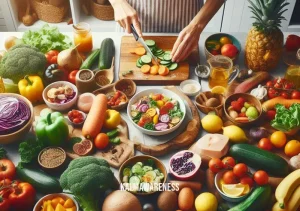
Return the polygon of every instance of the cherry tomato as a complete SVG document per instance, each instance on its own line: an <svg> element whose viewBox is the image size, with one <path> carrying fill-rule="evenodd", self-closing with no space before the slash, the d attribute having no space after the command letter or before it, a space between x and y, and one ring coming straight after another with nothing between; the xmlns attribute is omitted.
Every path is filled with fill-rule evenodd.
<svg viewBox="0 0 300 211"><path fill-rule="evenodd" d="M240 181L241 184L247 184L251 187L255 186L254 185L254 182L252 178L251 177L247 175L247 176L242 177Z"/></svg>
<svg viewBox="0 0 300 211"><path fill-rule="evenodd" d="M235 158L230 157L226 157L222 159L223 165L224 163L224 168L228 169L232 169L235 165L236 163L234 159Z"/></svg>
<svg viewBox="0 0 300 211"><path fill-rule="evenodd" d="M169 102L167 102L164 106L170 110L173 109L174 105L173 103Z"/></svg>
<svg viewBox="0 0 300 211"><path fill-rule="evenodd" d="M254 177L253 177L255 182L259 185L266 185L268 183L269 177L267 173L264 171L260 170L254 173Z"/></svg>
<svg viewBox="0 0 300 211"><path fill-rule="evenodd" d="M237 177L242 178L244 176L248 173L248 168L246 164L242 163L239 163L235 165L233 169L233 172Z"/></svg>
<svg viewBox="0 0 300 211"><path fill-rule="evenodd" d="M213 55L220 55L220 52L217 50L212 50L209 52Z"/></svg>
<svg viewBox="0 0 300 211"><path fill-rule="evenodd" d="M236 184L238 183L238 179L233 172L234 171L229 170L231 171L228 171L224 173L222 178L225 184Z"/></svg>
<svg viewBox="0 0 300 211"><path fill-rule="evenodd" d="M53 64L57 64L57 56L53 56L52 58L51 56L50 63Z"/></svg>
<svg viewBox="0 0 300 211"><path fill-rule="evenodd" d="M219 158L212 158L209 162L209 168L213 173L217 173L222 170L224 166L222 162Z"/></svg>
<svg viewBox="0 0 300 211"><path fill-rule="evenodd" d="M107 134L103 133L99 133L94 140L94 143L97 149L104 149L108 146L109 142L109 136L108 138Z"/></svg>
<svg viewBox="0 0 300 211"><path fill-rule="evenodd" d="M267 87L273 87L274 85L273 81L268 81L266 84Z"/></svg>
<svg viewBox="0 0 300 211"><path fill-rule="evenodd" d="M271 120L275 119L276 113L276 111L274 110L268 110L266 114L267 114L267 118L270 120Z"/></svg>
<svg viewBox="0 0 300 211"><path fill-rule="evenodd" d="M284 85L284 89L292 89L294 86L295 85L291 82L286 82Z"/></svg>
<svg viewBox="0 0 300 211"><path fill-rule="evenodd" d="M53 58L53 56L57 56L59 53L59 51L55 50L51 50L45 54L52 56Z"/></svg>
<svg viewBox="0 0 300 211"><path fill-rule="evenodd" d="M300 99L300 91L299 91L296 90L292 92L291 97L293 99Z"/></svg>
<svg viewBox="0 0 300 211"><path fill-rule="evenodd" d="M271 143L270 139L266 138L262 138L259 142L258 144L258 148L260 148L264 150L271 151L273 147L272 142Z"/></svg>
<svg viewBox="0 0 300 211"><path fill-rule="evenodd" d="M73 123L78 124L82 122L83 121L79 118L75 118L71 121L73 121Z"/></svg>
<svg viewBox="0 0 300 211"><path fill-rule="evenodd" d="M12 180L14 179L16 174L16 170L15 166L13 162L7 159L1 159L0 162L0 178L3 179L8 179Z"/></svg>
<svg viewBox="0 0 300 211"><path fill-rule="evenodd" d="M79 70L74 70L70 72L68 76L68 81L74 84L76 83L76 75Z"/></svg>
<svg viewBox="0 0 300 211"><path fill-rule="evenodd" d="M163 95L161 94L156 94L152 96L152 99L156 101L161 100L163 99Z"/></svg>
<svg viewBox="0 0 300 211"><path fill-rule="evenodd" d="M281 92L280 96L284 97L285 99L289 99L290 98L288 93L286 92Z"/></svg>
<svg viewBox="0 0 300 211"><path fill-rule="evenodd" d="M269 88L268 93L268 98L272 99L273 98L277 97L279 95L278 91L277 91L273 88Z"/></svg>
<svg viewBox="0 0 300 211"><path fill-rule="evenodd" d="M282 83L278 83L278 81L274 86L274 88L278 88L279 89L283 88L283 87Z"/></svg>

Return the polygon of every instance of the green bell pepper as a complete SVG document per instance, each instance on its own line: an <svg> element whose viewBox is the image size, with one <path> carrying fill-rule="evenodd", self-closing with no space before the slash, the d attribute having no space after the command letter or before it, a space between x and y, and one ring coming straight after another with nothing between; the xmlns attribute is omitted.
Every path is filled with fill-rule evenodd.
<svg viewBox="0 0 300 211"><path fill-rule="evenodd" d="M52 112L54 113L50 113L45 117L41 117L36 126L36 132L37 138L45 143L45 145L50 146L59 146L63 145L68 138L69 134L68 124L66 122L63 115L59 112Z"/></svg>

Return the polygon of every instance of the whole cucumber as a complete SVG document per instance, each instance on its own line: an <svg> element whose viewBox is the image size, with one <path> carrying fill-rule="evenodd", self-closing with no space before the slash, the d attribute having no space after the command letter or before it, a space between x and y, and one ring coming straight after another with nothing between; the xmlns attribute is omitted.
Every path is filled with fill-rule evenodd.
<svg viewBox="0 0 300 211"><path fill-rule="evenodd" d="M100 70L104 69L108 69L111 67L112 61L113 56L114 58L115 52L114 42L111 38L107 38L102 41L100 50L99 59L99 63L98 67Z"/></svg>
<svg viewBox="0 0 300 211"><path fill-rule="evenodd" d="M18 178L22 181L30 183L31 185L37 189L37 191L47 194L52 193L58 193L62 191L62 189L58 180L58 179L47 174L43 171L38 169L34 169L31 167L18 166L16 168Z"/></svg>
<svg viewBox="0 0 300 211"><path fill-rule="evenodd" d="M80 68L80 70L85 69L90 69L95 62L96 62L99 57L100 51L100 49L96 49L98 50L94 50L86 59L82 64Z"/></svg>

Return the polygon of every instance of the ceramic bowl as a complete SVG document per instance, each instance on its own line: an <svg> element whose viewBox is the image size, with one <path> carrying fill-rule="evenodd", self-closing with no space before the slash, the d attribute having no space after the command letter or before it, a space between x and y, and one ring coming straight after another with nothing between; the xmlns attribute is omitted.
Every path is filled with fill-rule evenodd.
<svg viewBox="0 0 300 211"><path fill-rule="evenodd" d="M223 174L227 171L222 171L218 173L215 176L215 181L214 179L215 186L217 190L223 199L229 202L236 203L242 202L243 201L248 197L251 192L253 188L251 188L251 190L246 194L242 196L236 197L231 197L227 195L224 193L223 192L220 187L220 182L223 176Z"/></svg>
<svg viewBox="0 0 300 211"><path fill-rule="evenodd" d="M147 155L138 155L140 156L135 156L128 159L122 164L119 170L119 180L122 181L123 179L123 171L125 168L130 166L131 167L138 162L142 162L143 163L149 160L149 159L153 160L155 165L157 169L159 169L162 174L163 172L164 178L162 183L165 183L167 178L167 171L163 163L158 159L154 157ZM156 191L145 193L147 192L131 192L138 195L147 195L155 193Z"/></svg>
<svg viewBox="0 0 300 211"><path fill-rule="evenodd" d="M198 108L201 112L206 114L210 112L216 112L217 115L221 117L223 114L223 107L225 100L224 96L221 94L213 93L209 91L205 91L207 92L203 92L197 95L195 99L195 103ZM208 99L210 99L211 98L215 98L219 100L220 101L220 105L216 107L210 107L205 104Z"/></svg>
<svg viewBox="0 0 300 211"><path fill-rule="evenodd" d="M118 90L122 92L129 98L131 98L136 92L136 85L134 81L130 79L121 79L115 83L114 88L115 91Z"/></svg>
<svg viewBox="0 0 300 211"><path fill-rule="evenodd" d="M4 135L0 135L0 144L9 144L19 140L23 139L24 137L28 132L32 126L33 121L35 116L34 115L33 106L31 102L26 98L18 94L8 93L1 93L0 95L3 96L14 97L19 99L23 101L27 104L29 108L31 113L30 117L28 121L22 128L15 132Z"/></svg>
<svg viewBox="0 0 300 211"><path fill-rule="evenodd" d="M68 122L74 126L75 127L81 127L84 123L86 119L87 115L87 114L79 110L74 109L83 115L83 121L80 123L75 123L72 121L71 120L67 114L67 116Z"/></svg>
<svg viewBox="0 0 300 211"><path fill-rule="evenodd" d="M193 96L191 97L198 95L200 93L201 87L201 86L199 82L195 80L189 79L190 80L185 80L180 83L180 90L185 94L188 96ZM196 88L196 90L192 92L187 92L184 90L184 86L188 84L193 84Z"/></svg>
<svg viewBox="0 0 300 211"><path fill-rule="evenodd" d="M66 159L67 159L65 150L60 147L47 147L40 151L40 152L38 156L38 162L41 167L45 170L50 171L54 171L62 169L62 168L64 165L66 161ZM49 149L52 149L50 148L56 149L61 151L63 155L63 158L61 164L58 165L53 167L45 166L41 161L41 157L44 152Z"/></svg>
<svg viewBox="0 0 300 211"><path fill-rule="evenodd" d="M60 197L64 199L65 200L70 199L68 198L72 199L76 207L76 211L79 211L79 206L77 202L72 196L72 195L61 193L55 193L53 194L49 194L41 198L35 205L33 211L39 211L43 210L41 208L43 204L44 201L51 200L55 198L56 197Z"/></svg>
<svg viewBox="0 0 300 211"><path fill-rule="evenodd" d="M231 57L232 61L238 60L237 59L242 49L241 44L237 38L232 35L225 33L217 33L209 36L205 41L205 50L206 58L207 60L215 55L211 54L207 48L207 42L212 40L216 40L219 41L221 37L228 37L232 42L232 44L236 46L238 50L238 51L237 55L233 58L232 59Z"/></svg>
<svg viewBox="0 0 300 211"><path fill-rule="evenodd" d="M245 127L257 124L259 122L260 118L262 115L262 106L260 100L250 94L244 93L237 93L231 95L225 100L224 107L224 111L226 116L233 124L238 126L241 127ZM237 121L229 115L228 109L230 106L231 102L236 100L241 97L244 98L246 102L250 103L252 105L256 108L259 114L257 118L251 121L247 122L239 122Z"/></svg>
<svg viewBox="0 0 300 211"><path fill-rule="evenodd" d="M128 99L127 97L123 92L119 91L118 92L120 92L122 96L126 96L125 97L126 102L122 104L116 106L112 106L108 105L108 108L115 110L119 110L118 111L123 109L126 108L127 104L128 106ZM106 93L107 99L110 99L116 92L111 92L107 94Z"/></svg>
<svg viewBox="0 0 300 211"><path fill-rule="evenodd" d="M78 95L78 91L77 87L73 84L69 82L65 81L58 81L48 85L44 90L42 95L45 102L48 107L54 110L59 111L65 111L69 109L75 105L77 101ZM75 92L75 96L68 102L62 104L49 102L48 100L47 93L51 88L55 88L64 86L67 85L71 87L74 91Z"/></svg>
<svg viewBox="0 0 300 211"><path fill-rule="evenodd" d="M156 136L165 135L170 133L178 129L183 121L185 117L186 113L186 108L184 103L182 99L175 93L169 90L165 89L154 88L152 89L148 89L140 92L133 96L130 100L128 104L127 110L127 114L130 122L139 130L145 134ZM179 123L173 127L167 130L161 131L154 131L145 129L139 126L135 123L134 123L130 114L132 105L137 102L143 97L145 96L149 96L151 94L162 94L168 97L178 101L180 108L183 113L183 116Z"/></svg>

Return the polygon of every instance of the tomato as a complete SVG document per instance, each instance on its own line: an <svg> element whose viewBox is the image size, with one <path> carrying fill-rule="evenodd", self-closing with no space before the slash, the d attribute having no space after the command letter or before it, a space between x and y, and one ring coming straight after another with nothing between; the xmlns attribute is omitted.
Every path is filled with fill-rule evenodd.
<svg viewBox="0 0 300 211"><path fill-rule="evenodd" d="M14 179L16 174L16 170L15 166L12 161L11 161L7 159L1 159L0 162L0 179L9 179L13 180Z"/></svg>
<svg viewBox="0 0 300 211"><path fill-rule="evenodd" d="M53 64L57 64L57 57L59 53L59 51L55 50L51 50L45 54L45 56L47 60L48 65Z"/></svg>
<svg viewBox="0 0 300 211"><path fill-rule="evenodd" d="M296 90L292 92L291 97L293 99L300 99L300 91L299 91Z"/></svg>
<svg viewBox="0 0 300 211"><path fill-rule="evenodd" d="M170 110L174 108L174 104L170 102L167 102L164 106Z"/></svg>
<svg viewBox="0 0 300 211"><path fill-rule="evenodd" d="M290 97L288 93L286 92L281 92L280 96L281 96L286 99L289 99Z"/></svg>
<svg viewBox="0 0 300 211"><path fill-rule="evenodd" d="M221 54L230 58L231 58L235 57L238 53L238 50L236 46L232 44L226 44L222 46L221 50Z"/></svg>
<svg viewBox="0 0 300 211"><path fill-rule="evenodd" d="M76 75L79 70L74 70L70 72L68 76L68 81L74 84L76 84Z"/></svg>
<svg viewBox="0 0 300 211"><path fill-rule="evenodd" d="M222 159L223 165L224 163L224 168L231 169L235 166L236 162L235 162L234 158L230 157L226 157Z"/></svg>
<svg viewBox="0 0 300 211"><path fill-rule="evenodd" d="M271 143L277 148L282 148L286 143L287 139L285 133L281 131L277 131L273 133L272 134L270 138Z"/></svg>
<svg viewBox="0 0 300 211"><path fill-rule="evenodd" d="M51 55L45 54L46 59L48 64L51 64L51 58L53 57L49 56Z"/></svg>
<svg viewBox="0 0 300 211"><path fill-rule="evenodd" d="M11 207L15 209L13 210L26 210L33 207L33 206L35 202L36 192L32 185L28 183L24 182L19 182L21 183L14 184L13 188L13 192L9 195L9 199L11 203Z"/></svg>
<svg viewBox="0 0 300 211"><path fill-rule="evenodd" d="M274 85L273 81L268 81L266 84L267 88L268 86L269 88L274 86Z"/></svg>
<svg viewBox="0 0 300 211"><path fill-rule="evenodd" d="M58 56L59 52L60 51L55 50L51 50L45 54L49 55L53 57L54 56Z"/></svg>
<svg viewBox="0 0 300 211"><path fill-rule="evenodd" d="M237 177L242 178L244 176L248 173L248 168L246 164L242 163L239 163L235 165L233 169L233 172Z"/></svg>
<svg viewBox="0 0 300 211"><path fill-rule="evenodd" d="M52 58L51 56L50 63L51 64L57 64L57 56L53 56Z"/></svg>
<svg viewBox="0 0 300 211"><path fill-rule="evenodd" d="M224 173L222 178L225 184L236 184L238 183L238 179L233 172L234 171L228 171Z"/></svg>
<svg viewBox="0 0 300 211"><path fill-rule="evenodd" d="M156 94L152 96L152 99L156 101L161 100L163 99L163 95L161 94Z"/></svg>
<svg viewBox="0 0 300 211"><path fill-rule="evenodd" d="M8 211L10 207L10 200L8 198L2 197L0 194L0 210L3 211Z"/></svg>
<svg viewBox="0 0 300 211"><path fill-rule="evenodd" d="M220 40L221 45L229 44L233 44L232 43L231 39L225 36L223 37L221 37Z"/></svg>
<svg viewBox="0 0 300 211"><path fill-rule="evenodd" d="M273 98L277 97L279 95L278 91L277 91L273 88L269 88L268 91L268 98L272 99Z"/></svg>
<svg viewBox="0 0 300 211"><path fill-rule="evenodd" d="M212 50L209 52L213 55L220 55L220 52L217 50Z"/></svg>
<svg viewBox="0 0 300 211"><path fill-rule="evenodd" d="M300 49L300 40L299 36L291 34L291 35L288 36L286 40L285 47L287 51L294 51L298 49L299 47Z"/></svg>
<svg viewBox="0 0 300 211"><path fill-rule="evenodd" d="M270 139L266 138L262 138L259 142L258 144L258 148L260 148L264 150L271 151L273 147L271 142Z"/></svg>
<svg viewBox="0 0 300 211"><path fill-rule="evenodd" d="M286 82L283 87L285 88L283 89L292 89L294 86L295 85L291 82Z"/></svg>
<svg viewBox="0 0 300 211"><path fill-rule="evenodd" d="M247 184L251 187L255 186L254 185L254 182L252 178L251 177L247 175L247 176L242 177L240 181L241 184Z"/></svg>
<svg viewBox="0 0 300 211"><path fill-rule="evenodd" d="M99 133L94 140L94 143L97 149L104 149L108 146L109 142L109 136L108 138L107 134L103 133Z"/></svg>
<svg viewBox="0 0 300 211"><path fill-rule="evenodd" d="M255 172L253 177L255 182L259 185L266 185L268 183L269 177L267 173L264 171L260 170L256 172Z"/></svg>
<svg viewBox="0 0 300 211"><path fill-rule="evenodd" d="M300 152L300 142L297 140L292 140L288 142L285 146L284 151L287 156L291 157L299 154Z"/></svg>
<svg viewBox="0 0 300 211"><path fill-rule="evenodd" d="M276 84L275 82L274 88L280 89L283 88L283 84L279 82L277 82Z"/></svg>
<svg viewBox="0 0 300 211"><path fill-rule="evenodd" d="M219 158L212 158L209 162L209 168L213 173L217 173L222 170L224 166L222 162Z"/></svg>
<svg viewBox="0 0 300 211"><path fill-rule="evenodd" d="M271 120L275 119L276 113L276 111L274 110L268 110L266 114L268 119Z"/></svg>

